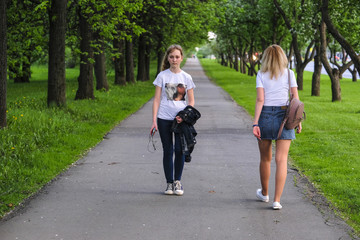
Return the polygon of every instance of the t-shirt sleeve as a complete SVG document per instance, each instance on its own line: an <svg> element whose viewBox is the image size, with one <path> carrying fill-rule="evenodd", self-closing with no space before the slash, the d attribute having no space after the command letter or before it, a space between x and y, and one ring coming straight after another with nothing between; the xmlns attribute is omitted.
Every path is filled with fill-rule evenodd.
<svg viewBox="0 0 360 240"><path fill-rule="evenodd" d="M262 77L263 76L261 72L259 71L256 78L256 88L264 88L263 84Z"/></svg>
<svg viewBox="0 0 360 240"><path fill-rule="evenodd" d="M296 80L295 75L293 71L294 70L290 70L290 86L293 87L298 87Z"/></svg>
<svg viewBox="0 0 360 240"><path fill-rule="evenodd" d="M189 76L188 74L187 79L187 90L188 90L196 88L196 87L190 74Z"/></svg>
<svg viewBox="0 0 360 240"><path fill-rule="evenodd" d="M162 75L163 74L159 73L153 83L155 87L156 86L163 87L162 84L163 86L163 80Z"/></svg>

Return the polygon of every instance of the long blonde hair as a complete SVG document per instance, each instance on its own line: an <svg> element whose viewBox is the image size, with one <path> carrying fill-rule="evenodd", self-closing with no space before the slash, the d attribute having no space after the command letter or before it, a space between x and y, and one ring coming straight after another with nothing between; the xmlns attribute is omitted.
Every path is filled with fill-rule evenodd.
<svg viewBox="0 0 360 240"><path fill-rule="evenodd" d="M265 72L263 73L268 72L270 73L270 76L271 80L274 76L276 80L279 76L279 75L283 73L284 69L286 69L288 64L288 60L282 48L278 45L275 44L270 46L264 51L262 58L261 68L260 71Z"/></svg>
<svg viewBox="0 0 360 240"><path fill-rule="evenodd" d="M168 58L169 54L173 52L175 50L179 50L181 54L182 58L183 56L183 50L181 46L176 44L169 46L163 58L162 63L161 71L163 71L169 68L170 68L170 64L168 60Z"/></svg>

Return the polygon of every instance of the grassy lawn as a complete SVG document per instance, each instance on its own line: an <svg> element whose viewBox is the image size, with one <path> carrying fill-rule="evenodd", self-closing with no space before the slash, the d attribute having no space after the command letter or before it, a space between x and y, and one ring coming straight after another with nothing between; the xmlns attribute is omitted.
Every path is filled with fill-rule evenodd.
<svg viewBox="0 0 360 240"><path fill-rule="evenodd" d="M311 83L312 73L304 72L304 90L299 92L300 98L304 103L307 118L303 124L303 133L296 135L297 139L292 144L290 151L290 156L294 165L299 169L332 204L335 211L340 215L359 233L360 229L360 140L358 136L360 132L360 82L353 82L349 79L341 79L342 102L331 102L331 83L327 75L321 75L321 97L311 97ZM237 103L242 106L253 116L256 96L255 81L256 77L247 76L227 67L222 66L214 60L201 59L201 63L208 76L217 84L230 94Z"/></svg>
<svg viewBox="0 0 360 240"><path fill-rule="evenodd" d="M35 66L31 69L33 73L29 84L16 84L8 81L8 116L8 127L0 131L0 218L28 197L38 191L41 187L67 168L89 150L102 140L103 136L122 120L136 111L153 96L154 92L152 81L144 82L139 82L122 87L113 85L114 77L110 72L108 79L111 88L108 92L102 91L95 91L96 100L74 100L78 84L77 80L79 69L67 69L67 105L64 109L48 108L46 104L47 94L47 66ZM151 65L151 80L155 77L156 65Z"/></svg>

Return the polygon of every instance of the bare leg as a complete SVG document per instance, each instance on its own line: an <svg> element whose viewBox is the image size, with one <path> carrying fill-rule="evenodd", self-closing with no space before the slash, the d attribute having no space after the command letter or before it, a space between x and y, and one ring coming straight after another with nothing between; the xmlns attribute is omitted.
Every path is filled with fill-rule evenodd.
<svg viewBox="0 0 360 240"><path fill-rule="evenodd" d="M276 150L275 157L276 165L275 186L275 191L274 202L280 202L280 199L285 185L287 174L287 162L288 154L291 142L291 140L277 140L276 143Z"/></svg>
<svg viewBox="0 0 360 240"><path fill-rule="evenodd" d="M259 166L260 173L260 177L262 188L262 194L265 196L269 195L268 194L268 190L269 180L271 172L272 149L272 141L270 140L262 140L258 142L260 153L260 168Z"/></svg>

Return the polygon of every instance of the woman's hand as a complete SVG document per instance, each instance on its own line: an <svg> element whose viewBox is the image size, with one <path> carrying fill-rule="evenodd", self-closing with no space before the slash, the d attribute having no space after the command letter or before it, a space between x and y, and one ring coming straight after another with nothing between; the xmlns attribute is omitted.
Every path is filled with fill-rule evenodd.
<svg viewBox="0 0 360 240"><path fill-rule="evenodd" d="M176 116L176 120L179 125L183 120L180 116Z"/></svg>
<svg viewBox="0 0 360 240"><path fill-rule="evenodd" d="M254 126L253 129L253 133L256 138L260 140L261 140L261 135L259 126Z"/></svg>
<svg viewBox="0 0 360 240"><path fill-rule="evenodd" d="M151 129L150 130L150 134L153 135L154 135L157 130L158 132L158 128L156 123L157 122L153 123ZM153 133L154 128L155 130Z"/></svg>
<svg viewBox="0 0 360 240"><path fill-rule="evenodd" d="M296 129L297 131L297 133L301 133L302 129L302 128L301 121Z"/></svg>

